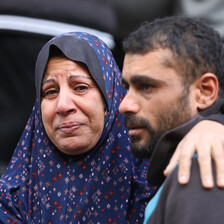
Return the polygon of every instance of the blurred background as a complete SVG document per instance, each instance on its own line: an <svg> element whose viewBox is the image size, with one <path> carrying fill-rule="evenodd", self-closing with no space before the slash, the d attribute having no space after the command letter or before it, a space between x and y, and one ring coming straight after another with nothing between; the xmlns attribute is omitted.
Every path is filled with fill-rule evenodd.
<svg viewBox="0 0 224 224"><path fill-rule="evenodd" d="M217 30L224 36L224 0L68 0L64 1L58 0L1 0L0 7L0 70L1 74L0 91L0 175L3 173L10 159L30 115L35 98L34 74L36 57L41 48L51 37L64 32L73 31L84 31L89 32L98 36L106 42L110 48L121 70L124 55L122 49L122 41L128 34L136 29L139 25L145 21L150 21L156 18L172 15L184 15L202 18Z"/></svg>

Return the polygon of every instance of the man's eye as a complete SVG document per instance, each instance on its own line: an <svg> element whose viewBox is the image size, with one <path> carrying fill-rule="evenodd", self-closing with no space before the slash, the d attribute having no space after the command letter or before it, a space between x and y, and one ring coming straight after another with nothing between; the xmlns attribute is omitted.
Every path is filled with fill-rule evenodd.
<svg viewBox="0 0 224 224"><path fill-rule="evenodd" d="M143 84L139 87L140 89L140 90L144 92L148 92L151 91L152 87L152 85L148 84Z"/></svg>

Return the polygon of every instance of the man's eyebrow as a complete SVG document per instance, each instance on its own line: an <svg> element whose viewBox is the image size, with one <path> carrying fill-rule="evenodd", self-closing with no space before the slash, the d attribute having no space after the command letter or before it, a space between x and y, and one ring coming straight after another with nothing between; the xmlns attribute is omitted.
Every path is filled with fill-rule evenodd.
<svg viewBox="0 0 224 224"><path fill-rule="evenodd" d="M142 75L136 75L132 77L131 78L130 80L132 84L135 84L147 82L153 84L161 84L166 82L160 79L156 79L148 76Z"/></svg>

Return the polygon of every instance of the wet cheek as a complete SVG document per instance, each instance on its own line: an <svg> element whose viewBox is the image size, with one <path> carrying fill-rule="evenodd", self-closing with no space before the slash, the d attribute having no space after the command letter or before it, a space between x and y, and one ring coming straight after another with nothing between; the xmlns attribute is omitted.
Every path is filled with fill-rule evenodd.
<svg viewBox="0 0 224 224"><path fill-rule="evenodd" d="M93 113L91 117L90 115L90 120L91 126L94 128L92 129L99 130L103 129L104 125L104 112L102 108L99 111L99 109L94 111L94 115Z"/></svg>
<svg viewBox="0 0 224 224"><path fill-rule="evenodd" d="M42 119L45 130L48 132L48 128L49 124L48 120L45 114L42 114Z"/></svg>
<svg viewBox="0 0 224 224"><path fill-rule="evenodd" d="M46 108L42 107L42 112L41 110L42 115L42 119L45 129L50 126L51 126L51 125L53 121L53 117L54 117L52 113L53 113L52 108L48 108L50 107Z"/></svg>

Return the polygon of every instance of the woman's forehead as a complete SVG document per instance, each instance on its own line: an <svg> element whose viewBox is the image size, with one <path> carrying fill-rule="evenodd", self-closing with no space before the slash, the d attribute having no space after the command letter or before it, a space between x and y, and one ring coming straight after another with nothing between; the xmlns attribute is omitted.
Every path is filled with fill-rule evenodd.
<svg viewBox="0 0 224 224"><path fill-rule="evenodd" d="M93 79L97 85L100 89L103 95L108 107L108 96L106 88L110 88L108 81L109 82L108 78L104 79L104 73L108 73L110 68L106 59L109 51L106 46L101 44L101 41L99 41L95 44L94 40L94 36L90 35L78 34L73 34L75 35L55 37L44 46L39 54L36 66L36 86L37 96L40 101L41 94L41 85L44 73L46 71L46 67L51 51L51 49L55 48L60 51L70 59L75 61L79 61L85 63Z"/></svg>
<svg viewBox="0 0 224 224"><path fill-rule="evenodd" d="M91 73L90 73L88 68L85 64L81 62L75 61L69 59L63 55L61 56L54 56L49 59L47 64L45 74L44 72L43 82L49 77L51 77L59 74L63 75L67 74L69 78L69 76L80 75L83 77L90 78L88 79L93 79Z"/></svg>

